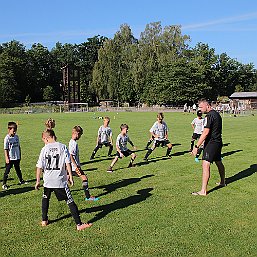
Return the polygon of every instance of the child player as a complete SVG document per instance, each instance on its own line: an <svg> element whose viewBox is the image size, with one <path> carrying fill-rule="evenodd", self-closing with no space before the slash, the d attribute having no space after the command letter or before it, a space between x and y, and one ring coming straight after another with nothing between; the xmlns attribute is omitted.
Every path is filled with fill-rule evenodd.
<svg viewBox="0 0 257 257"><path fill-rule="evenodd" d="M163 148L165 146L169 147L167 149L166 155L167 157L171 157L171 155L172 145L168 139L168 129L167 124L163 121L164 117L163 113L158 113L157 116L157 120L154 124L150 130L150 132L154 138L154 142L152 148L148 149L148 150L144 158L146 160L147 160L149 156L155 148L160 146L160 144Z"/></svg>
<svg viewBox="0 0 257 257"><path fill-rule="evenodd" d="M14 165L16 172L17 175L19 179L19 185L26 184L28 183L24 181L22 177L21 168L20 170L21 151L20 144L18 135L16 134L17 130L17 124L14 122L8 122L8 133L4 139L4 148L6 167L5 172L3 178L3 183L2 187L4 190L8 189L7 182L8 176L12 167Z"/></svg>
<svg viewBox="0 0 257 257"><path fill-rule="evenodd" d="M50 198L53 191L59 201L65 200L68 206L77 226L77 230L82 230L91 226L91 223L82 223L80 218L78 209L72 197L70 190L68 186L67 177L67 172L68 170L70 184L73 185L73 179L71 171L70 158L69 152L66 146L63 144L55 141L55 135L53 130L47 130L42 133L42 139L46 145L42 149L36 166L37 168L35 189L38 190L40 186L40 177L43 170L44 190L42 200L42 226L46 226L49 224L48 213Z"/></svg>
<svg viewBox="0 0 257 257"><path fill-rule="evenodd" d="M120 157L121 158L126 157L130 155L131 157L130 164L129 162L128 168L133 166L133 163L136 157L136 154L127 148L127 143L129 142L134 149L136 149L132 142L127 134L129 128L127 124L121 124L120 129L121 129L121 133L118 136L116 142L116 146L117 152L115 157L107 171L108 172L113 172L113 167Z"/></svg>
<svg viewBox="0 0 257 257"><path fill-rule="evenodd" d="M197 112L197 116L191 123L191 125L194 131L192 137L191 141L191 145L190 152L192 152L195 141L195 140L199 139L203 131L204 125L204 119L202 117L202 113L199 109ZM195 161L198 162L199 162L199 159L198 159L203 149L203 143L198 149L197 153L195 157Z"/></svg>
<svg viewBox="0 0 257 257"><path fill-rule="evenodd" d="M81 168L80 164L79 155L79 150L77 140L79 140L83 133L83 131L82 127L78 126L75 126L72 130L72 137L69 143L69 149L71 161L72 170L73 174L81 178L82 182L82 186L85 194L85 200L90 201L96 201L100 199L90 195L88 185L88 179L87 177Z"/></svg>
<svg viewBox="0 0 257 257"><path fill-rule="evenodd" d="M104 145L105 147L109 147L108 155L110 158L113 149L112 132L111 128L109 127L110 119L109 117L105 117L103 121L103 125L99 127L98 133L96 146L92 154L90 160L94 159L96 152Z"/></svg>

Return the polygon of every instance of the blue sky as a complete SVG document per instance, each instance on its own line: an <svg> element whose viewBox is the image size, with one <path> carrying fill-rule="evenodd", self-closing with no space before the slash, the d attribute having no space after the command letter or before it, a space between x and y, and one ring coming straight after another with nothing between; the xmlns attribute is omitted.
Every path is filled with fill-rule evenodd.
<svg viewBox="0 0 257 257"><path fill-rule="evenodd" d="M163 27L167 25L182 25L182 34L188 34L191 38L190 46L194 46L198 42L207 43L210 47L215 48L217 54L225 52L232 58L234 58L243 63L253 63L257 69L257 0L186 0L182 1L164 0L152 1L154 0L129 0L125 1L119 0L96 0L98 1L76 0L71 1L65 0L45 0L39 1L25 0L3 1L0 2L1 13L0 18L0 44L8 42L14 39L19 41L28 48L34 43L40 43L49 48L54 47L56 42L67 43L80 43L85 41L89 38L99 34L102 36L112 37L118 31L121 24L127 23L131 28L135 37L139 38L141 32L144 31L146 24L157 21L161 21Z"/></svg>

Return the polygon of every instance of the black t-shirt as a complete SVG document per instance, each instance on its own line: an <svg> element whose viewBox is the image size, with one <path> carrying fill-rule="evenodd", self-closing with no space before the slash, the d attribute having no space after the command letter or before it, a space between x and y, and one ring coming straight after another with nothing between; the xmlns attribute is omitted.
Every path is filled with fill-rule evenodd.
<svg viewBox="0 0 257 257"><path fill-rule="evenodd" d="M210 142L222 143L222 120L220 114L214 110L210 110L212 111L208 112L205 118L205 122L204 127L210 129L210 131L205 141L205 145L209 143Z"/></svg>

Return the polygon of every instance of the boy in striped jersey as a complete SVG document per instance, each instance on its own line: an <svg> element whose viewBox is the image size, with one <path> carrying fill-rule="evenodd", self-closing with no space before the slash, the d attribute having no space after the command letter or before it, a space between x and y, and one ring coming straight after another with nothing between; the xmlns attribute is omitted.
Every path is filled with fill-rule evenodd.
<svg viewBox="0 0 257 257"><path fill-rule="evenodd" d="M105 147L109 147L108 155L110 158L113 148L112 131L110 127L109 128L110 119L109 117L105 117L103 123L103 125L99 127L97 139L96 146L92 154L90 160L94 159L96 152L104 145Z"/></svg>
<svg viewBox="0 0 257 257"><path fill-rule="evenodd" d="M127 134L129 128L127 124L121 124L120 129L121 129L121 133L118 136L116 142L116 146L117 152L115 157L107 171L108 172L113 172L113 167L120 157L121 158L126 157L130 155L131 157L130 164L129 162L128 168L131 167L133 167L133 163L136 157L136 154L129 149L128 150L127 145L128 141L135 150L136 150L136 148L132 142Z"/></svg>
<svg viewBox="0 0 257 257"><path fill-rule="evenodd" d="M55 141L55 134L53 130L48 129L42 133L42 139L45 145L42 149L36 166L37 168L35 189L38 190L40 186L40 180L41 174L43 171L44 189L42 200L42 226L46 226L49 224L48 213L49 206L51 194L53 191L59 201L65 200L68 206L77 226L77 230L82 230L91 226L91 223L82 223L80 217L78 209L72 197L70 190L68 186L67 178L67 172L68 170L70 184L73 185L73 179L71 171L71 164L70 155L66 145Z"/></svg>
<svg viewBox="0 0 257 257"><path fill-rule="evenodd" d="M154 142L152 148L148 149L148 150L144 158L144 160L148 160L149 155L150 155L155 148L160 146L164 147L165 146L169 147L167 149L166 155L167 157L171 157L171 155L172 145L168 139L168 129L167 124L163 121L164 117L163 113L158 113L157 116L157 120L154 124L150 130L150 132L154 138Z"/></svg>

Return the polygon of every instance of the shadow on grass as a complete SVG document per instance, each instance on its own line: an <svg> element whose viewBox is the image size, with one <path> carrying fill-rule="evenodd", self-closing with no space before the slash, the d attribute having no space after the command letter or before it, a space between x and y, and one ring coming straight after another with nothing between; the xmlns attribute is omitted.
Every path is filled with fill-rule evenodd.
<svg viewBox="0 0 257 257"><path fill-rule="evenodd" d="M171 160L171 159L170 157L162 156L163 157L158 157L150 159L146 160L148 161L139 162L134 164L135 166L136 168L136 166L141 167L139 166L147 165L151 163L155 163L161 161L167 160ZM126 169L124 168L119 168L122 169Z"/></svg>
<svg viewBox="0 0 257 257"><path fill-rule="evenodd" d="M226 178L226 183L227 185L237 181L245 178L252 175L257 172L257 164L253 164L251 165L250 166L250 167L244 170L243 170L236 174L230 177ZM217 186L215 187L209 191L208 190L208 194L221 188L222 188L221 186Z"/></svg>
<svg viewBox="0 0 257 257"><path fill-rule="evenodd" d="M86 164L95 163L100 162L106 160L111 160L115 157L100 158L96 157L95 159L84 162L81 162L81 166L85 165Z"/></svg>
<svg viewBox="0 0 257 257"><path fill-rule="evenodd" d="M234 150L229 152L223 153L221 154L222 158L227 156L235 154L235 153L243 151L244 150Z"/></svg>
<svg viewBox="0 0 257 257"><path fill-rule="evenodd" d="M115 191L116 190L120 188L125 187L131 184L133 184L139 182L143 179L149 178L155 176L153 175L147 175L137 178L131 178L119 180L109 184L95 187L89 189L104 189L105 192L98 195L97 197L103 196Z"/></svg>
<svg viewBox="0 0 257 257"><path fill-rule="evenodd" d="M0 197L3 197L9 195L13 195L20 194L35 190L35 188L33 187L20 187L22 188L9 189L5 191L1 191L0 193Z"/></svg>
<svg viewBox="0 0 257 257"><path fill-rule="evenodd" d="M225 147L231 144L229 143L225 143L221 146Z"/></svg>
<svg viewBox="0 0 257 257"><path fill-rule="evenodd" d="M126 198L118 200L112 203L95 207L88 208L79 210L79 214L84 213L100 212L101 213L97 213L95 217L89 221L87 222L95 222L103 218L109 214L110 213L119 209L123 209L146 200L146 199L152 195L150 192L154 189L152 188L147 188L139 190L138 190L136 195L130 196ZM54 223L61 220L72 217L71 216L71 214L66 214L68 215L63 215L63 216L53 220L50 220L49 223Z"/></svg>

